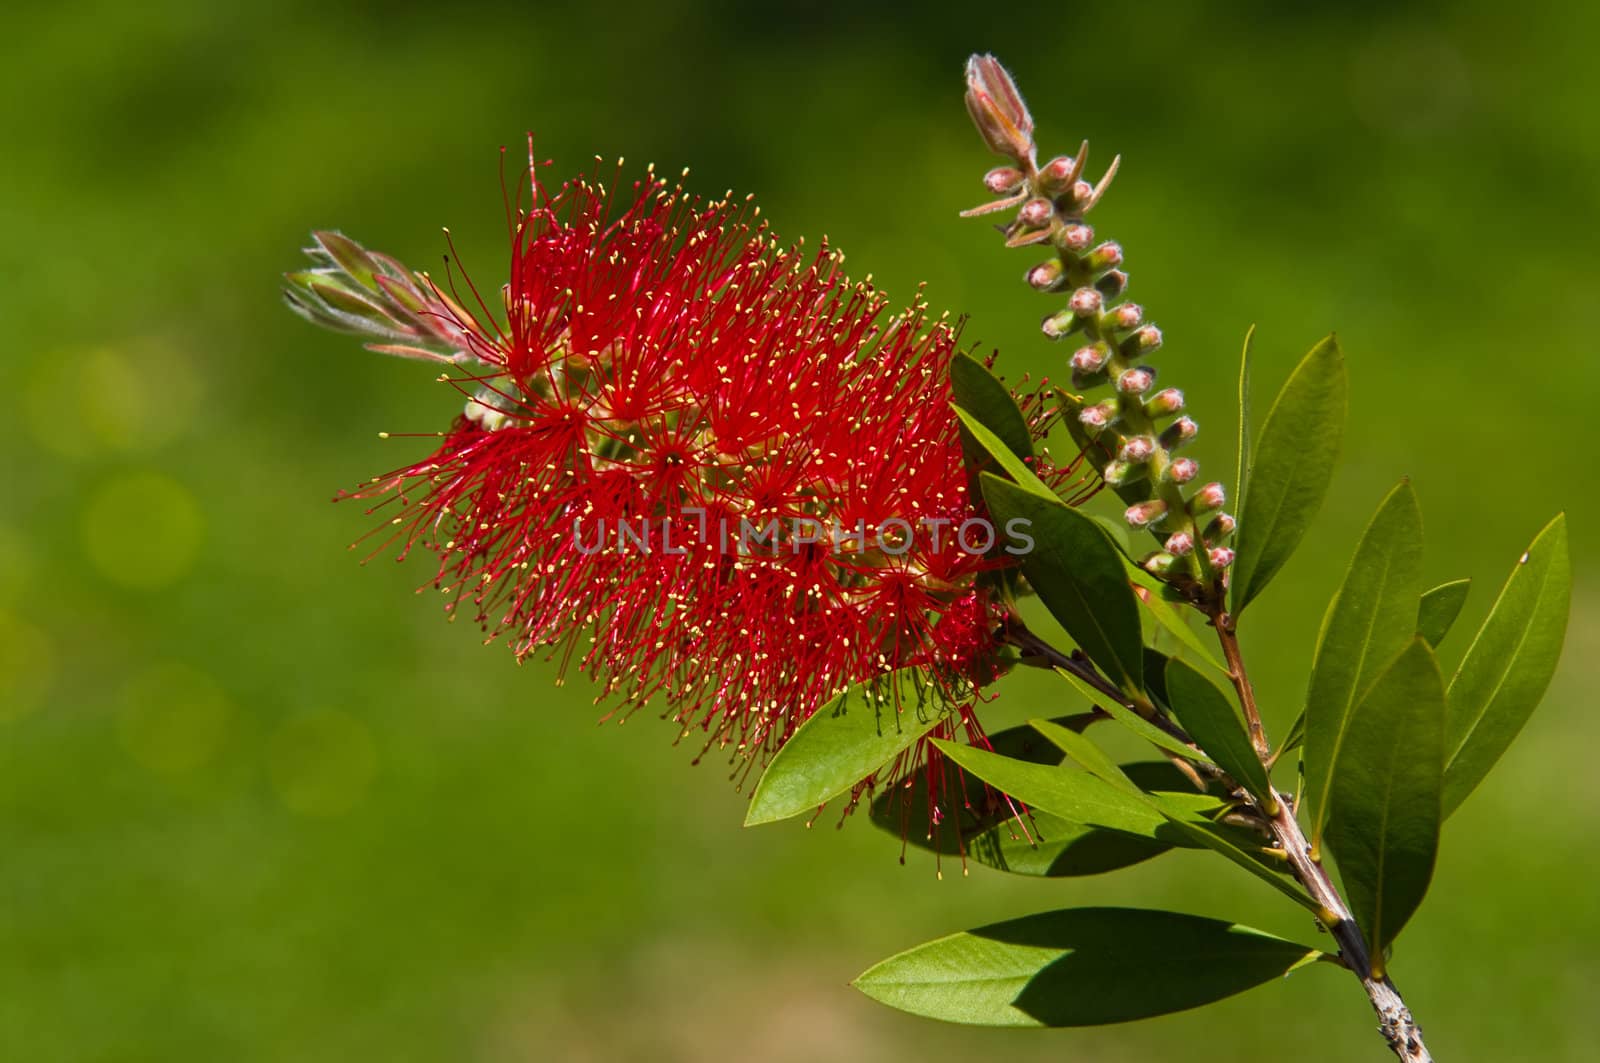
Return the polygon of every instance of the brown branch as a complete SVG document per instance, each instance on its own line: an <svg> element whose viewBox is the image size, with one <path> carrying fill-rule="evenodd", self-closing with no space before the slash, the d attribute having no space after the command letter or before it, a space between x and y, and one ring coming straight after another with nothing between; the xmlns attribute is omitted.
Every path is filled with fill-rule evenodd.
<svg viewBox="0 0 1600 1063"><path fill-rule="evenodd" d="M1289 801L1283 799L1271 815L1262 810L1273 836L1284 853L1291 872L1321 908L1319 916L1339 946L1341 962L1357 976L1380 1020L1380 1029L1394 1055L1407 1063L1433 1063L1420 1029L1394 983L1385 975L1374 973L1364 935L1324 867L1315 857ZM1235 619L1218 603L1210 608L1211 619L1229 666L1229 675L1243 707L1255 751L1270 771L1272 758L1262 725L1253 688L1245 668L1237 637Z"/></svg>

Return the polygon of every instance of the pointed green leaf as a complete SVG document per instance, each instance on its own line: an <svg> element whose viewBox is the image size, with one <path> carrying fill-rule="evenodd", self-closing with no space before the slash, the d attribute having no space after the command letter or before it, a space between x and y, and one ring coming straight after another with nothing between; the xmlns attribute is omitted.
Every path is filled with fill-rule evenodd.
<svg viewBox="0 0 1600 1063"><path fill-rule="evenodd" d="M1145 610L1160 626L1172 634L1197 658L1219 671L1227 670L1187 620L1188 613L1182 612L1163 596L1163 587L1159 580L1145 570L1130 566L1132 580L1147 592L1138 594L1139 599Z"/></svg>
<svg viewBox="0 0 1600 1063"><path fill-rule="evenodd" d="M1275 755L1280 757L1290 752L1300 745L1304 741L1306 716L1303 709L1293 722L1280 748L1276 751Z"/></svg>
<svg viewBox="0 0 1600 1063"><path fill-rule="evenodd" d="M1085 735L1045 719L1029 720L1030 726L1088 772L1107 783L1132 793L1138 794L1143 792L1100 747Z"/></svg>
<svg viewBox="0 0 1600 1063"><path fill-rule="evenodd" d="M1016 484L1037 497L1057 502L1057 497L1007 445L1004 441L967 411L958 406L953 409L963 428L982 451Z"/></svg>
<svg viewBox="0 0 1600 1063"><path fill-rule="evenodd" d="M1347 384L1344 363L1336 341L1332 335L1316 345L1294 371L1273 404L1256 446L1239 516L1230 597L1232 611L1237 615L1257 596L1292 554L1321 506L1331 479L1344 428L1347 402Z"/></svg>
<svg viewBox="0 0 1600 1063"><path fill-rule="evenodd" d="M1408 646L1382 671L1355 709L1344 743L1346 753L1332 782L1325 841L1338 866L1352 912L1367 937L1375 968L1381 965L1381 956L1421 903L1432 877L1442 816L1445 698L1443 680L1430 645L1415 635Z"/></svg>
<svg viewBox="0 0 1600 1063"><path fill-rule="evenodd" d="M1099 707L1128 730L1159 748L1198 761L1209 760L1202 753L1186 745L1127 707L1101 694L1071 673L1059 668L1055 670L1078 690L1089 702Z"/></svg>
<svg viewBox="0 0 1600 1063"><path fill-rule="evenodd" d="M959 856L998 870L1021 875L1059 877L1100 874L1136 864L1166 852L1169 844L1068 821L1033 808L1020 815L1013 803L995 799L993 789L941 757L941 777L932 796L945 813L938 824L929 824L929 777L926 771L916 773L909 784L886 789L873 799L870 815L874 825L913 846L951 856ZM1001 755L1052 766L1059 764L1064 754L1030 726L1008 728L988 737L991 745ZM1139 785L1150 790L1173 790L1188 784L1180 772L1164 760L1123 765L1123 770ZM1196 793L1187 808L1195 814L1209 814L1222 806L1217 799ZM1082 725L1082 718L1061 717L1054 721L1063 726Z"/></svg>
<svg viewBox="0 0 1600 1063"><path fill-rule="evenodd" d="M1041 913L937 939L880 962L855 980L856 988L881 1003L917 1015L970 1025L1070 1027L1122 1022L1184 1010L1219 1000L1281 977L1322 954L1316 949L1234 924L1180 913L1122 908L1089 908Z"/></svg>
<svg viewBox="0 0 1600 1063"><path fill-rule="evenodd" d="M744 822L748 826L776 821L814 810L871 775L934 728L944 717L944 707L919 670L909 669L894 673L883 681L855 686L826 704L801 725L777 751L757 784Z"/></svg>
<svg viewBox="0 0 1600 1063"><path fill-rule="evenodd" d="M958 765L1019 802L1072 823L1082 824L1170 843L1174 835L1162 813L1138 795L1123 790L1084 771L1030 763L953 742L934 739L936 747Z"/></svg>
<svg viewBox="0 0 1600 1063"><path fill-rule="evenodd" d="M1239 408L1236 475L1234 482L1237 496L1236 507L1242 512L1246 488L1251 470L1250 445L1252 428L1250 374L1253 339L1256 326L1252 324L1247 332L1242 351L1238 387Z"/></svg>
<svg viewBox="0 0 1600 1063"><path fill-rule="evenodd" d="M1312 845L1317 846L1327 817L1330 787L1343 765L1346 736L1355 707L1374 678L1415 635L1422 574L1422 528L1420 511L1408 482L1402 481L1386 498L1364 534L1344 583L1325 614L1307 694L1302 811Z"/></svg>
<svg viewBox="0 0 1600 1063"><path fill-rule="evenodd" d="M982 491L991 514L1019 551L1028 545L1012 533L1020 527L1033 543L1021 556L1023 573L1050 613L1105 675L1131 694L1141 691L1143 670L1143 643L1138 601L1125 575L1122 559L1102 529L1093 520L1051 497L1047 498L987 473L982 476Z"/></svg>
<svg viewBox="0 0 1600 1063"><path fill-rule="evenodd" d="M1272 793L1266 769L1254 751L1243 721L1226 694L1195 668L1181 660L1170 659L1166 667L1166 687L1172 712L1187 733L1221 768L1258 797Z"/></svg>
<svg viewBox="0 0 1600 1063"><path fill-rule="evenodd" d="M1275 870L1254 856L1216 824L1173 816L1171 820L1173 827L1198 845L1211 849L1257 877L1296 903L1315 913L1321 906L1283 872L1287 869Z"/></svg>
<svg viewBox="0 0 1600 1063"><path fill-rule="evenodd" d="M1450 683L1444 808L1449 816L1476 787L1509 746L1545 693L1560 656L1569 612L1571 575L1565 519L1562 514L1545 527L1520 559Z"/></svg>
<svg viewBox="0 0 1600 1063"><path fill-rule="evenodd" d="M982 362L963 352L953 359L950 369L951 386L957 405L992 432L1018 458L1034 457L1033 441L1028 425L1009 390Z"/></svg>
<svg viewBox="0 0 1600 1063"><path fill-rule="evenodd" d="M1417 625L1417 633L1423 636L1432 646L1437 647L1450 630L1464 605L1471 583L1470 579L1460 579L1443 584L1426 591L1421 597Z"/></svg>

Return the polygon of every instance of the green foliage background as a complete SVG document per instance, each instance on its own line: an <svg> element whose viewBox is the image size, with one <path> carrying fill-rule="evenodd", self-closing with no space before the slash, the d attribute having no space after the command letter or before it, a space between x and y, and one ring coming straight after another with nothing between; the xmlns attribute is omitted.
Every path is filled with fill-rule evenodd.
<svg viewBox="0 0 1600 1063"><path fill-rule="evenodd" d="M1351 361L1353 429L1324 517L1245 625L1271 727L1280 737L1299 706L1319 618L1366 519L1398 476L1413 475L1429 526L1428 584L1467 574L1478 582L1443 658L1451 666L1517 554L1556 508L1570 511L1578 582L1565 662L1547 702L1494 778L1449 825L1433 894L1402 943L1393 968L1442 1059L1590 1059L1585 1011L1600 980L1600 915L1591 890L1600 787L1589 756L1600 733L1587 701L1600 640L1592 458L1600 169L1593 10L1574 5L1157 5L964 10L778 5L254 5L23 4L0 49L0 736L0 1057L17 1060L1039 1059L1266 1058L1292 1033L1309 1059L1377 1058L1371 1013L1347 975L1318 969L1214 1008L1141 1025L1055 1034L971 1031L925 1023L875 1006L844 983L876 959L938 934L1053 906L1172 905L1312 940L1305 915L1203 854L1177 853L1109 878L1044 883L910 857L864 821L748 830L719 760L696 767L653 717L601 728L581 677L559 689L544 662L520 669L412 591L426 564L359 566L343 547L371 525L355 505L328 505L333 490L412 459L426 443L376 434L437 429L460 405L422 366L385 361L292 319L275 292L310 227L339 227L418 266L437 262L448 223L478 280L498 284L504 257L496 149L530 130L565 174L597 155L682 167L699 192L754 191L781 234L832 239L897 298L925 279L933 305L970 314L967 337L1003 349L1009 371L1057 372L1065 355L1036 332L1048 304L1019 282L1029 260L954 212L979 201L986 158L960 106L960 61L993 48L1019 75L1049 147L1125 154L1122 176L1093 220L1128 249L1134 295L1166 330L1165 381L1185 387L1203 427L1197 454L1213 476L1232 468L1232 390L1241 337L1256 322L1258 411L1304 349L1335 327ZM1064 711L1062 686L1028 678L1006 685L993 725Z"/></svg>

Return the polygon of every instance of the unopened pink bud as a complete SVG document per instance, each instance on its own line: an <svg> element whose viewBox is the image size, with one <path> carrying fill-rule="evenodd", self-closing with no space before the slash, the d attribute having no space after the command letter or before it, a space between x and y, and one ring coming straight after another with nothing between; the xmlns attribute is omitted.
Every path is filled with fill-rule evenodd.
<svg viewBox="0 0 1600 1063"><path fill-rule="evenodd" d="M1088 263L1091 269L1098 272L1119 266L1123 260L1123 252L1119 244L1109 241L1101 244L1088 255Z"/></svg>
<svg viewBox="0 0 1600 1063"><path fill-rule="evenodd" d="M1145 353L1156 350L1162 345L1163 337L1159 328L1154 325L1146 325L1135 332L1133 337L1135 350L1140 353Z"/></svg>
<svg viewBox="0 0 1600 1063"><path fill-rule="evenodd" d="M1071 224L1062 228L1060 236L1060 243L1063 248L1075 252L1082 252L1089 247L1094 238L1093 228L1083 224Z"/></svg>
<svg viewBox="0 0 1600 1063"><path fill-rule="evenodd" d="M1170 463L1167 468L1167 477L1175 483L1188 483L1197 477L1199 470L1198 462L1190 458L1178 458Z"/></svg>
<svg viewBox="0 0 1600 1063"><path fill-rule="evenodd" d="M1027 283L1038 291L1051 291L1060 286L1063 280L1064 268L1059 259L1051 259L1037 265L1028 271L1026 275Z"/></svg>
<svg viewBox="0 0 1600 1063"><path fill-rule="evenodd" d="M1142 308L1137 304L1127 303L1118 306L1111 310L1108 316L1111 327L1123 330L1133 329L1139 326L1143 319Z"/></svg>
<svg viewBox="0 0 1600 1063"><path fill-rule="evenodd" d="M1196 437L1198 430L1197 423L1187 416L1181 416L1164 430L1159 438L1162 445L1169 450L1175 450L1191 441Z"/></svg>
<svg viewBox="0 0 1600 1063"><path fill-rule="evenodd" d="M1166 503L1158 499L1153 499L1128 507L1125 511L1125 519L1129 525L1138 528L1144 528L1165 515L1167 508Z"/></svg>
<svg viewBox="0 0 1600 1063"><path fill-rule="evenodd" d="M1074 370L1087 373L1097 372L1104 368L1110 353L1105 344L1101 343L1096 343L1078 349L1072 357L1071 364Z"/></svg>
<svg viewBox="0 0 1600 1063"><path fill-rule="evenodd" d="M1200 488L1192 497L1190 503L1191 512L1196 513L1208 512L1221 509L1226 503L1226 494L1223 485L1217 482L1211 482Z"/></svg>
<svg viewBox="0 0 1600 1063"><path fill-rule="evenodd" d="M1145 570L1159 577L1165 577L1171 575L1179 566L1178 559L1171 553L1160 551L1152 554L1143 559L1140 564Z"/></svg>
<svg viewBox="0 0 1600 1063"><path fill-rule="evenodd" d="M1057 156L1041 167L1038 173L1038 182L1043 191L1051 195L1059 195L1069 189L1074 167L1074 159L1064 156Z"/></svg>
<svg viewBox="0 0 1600 1063"><path fill-rule="evenodd" d="M1148 472L1147 466L1143 463L1130 462L1119 459L1107 463L1102 472L1102 478L1108 484L1114 486L1120 486L1132 483L1145 478Z"/></svg>
<svg viewBox="0 0 1600 1063"><path fill-rule="evenodd" d="M1080 317L1088 317L1098 314L1103 304L1103 300L1099 292L1092 288L1078 288L1071 297L1069 304L1072 311Z"/></svg>
<svg viewBox="0 0 1600 1063"><path fill-rule="evenodd" d="M1021 187L1025 178L1022 171L1014 167L1001 166L990 170L983 178L984 185L992 194L1001 195L1017 192Z"/></svg>
<svg viewBox="0 0 1600 1063"><path fill-rule="evenodd" d="M1133 464L1147 462L1154 453L1155 444L1148 436L1133 436L1125 441L1120 451L1119 456L1121 460Z"/></svg>
<svg viewBox="0 0 1600 1063"><path fill-rule="evenodd" d="M1072 198L1079 204L1086 204L1092 200L1094 190L1093 185L1086 181L1080 180L1073 184L1071 191Z"/></svg>
<svg viewBox="0 0 1600 1063"><path fill-rule="evenodd" d="M1126 394L1142 394L1147 391L1153 386L1155 375L1153 371L1147 367L1140 367L1124 371L1117 379L1117 389Z"/></svg>
<svg viewBox="0 0 1600 1063"><path fill-rule="evenodd" d="M1129 280L1127 273L1119 269L1113 269L1095 281L1094 285L1107 300L1117 298L1126 290Z"/></svg>
<svg viewBox="0 0 1600 1063"><path fill-rule="evenodd" d="M1041 330L1048 337L1052 339L1059 339L1071 333L1081 326L1081 317L1070 308L1045 317L1041 324Z"/></svg>
<svg viewBox="0 0 1600 1063"><path fill-rule="evenodd" d="M983 139L994 152L1022 161L1034 157L1033 121L1010 76L992 55L972 56L968 63L966 103L970 114Z"/></svg>
<svg viewBox="0 0 1600 1063"><path fill-rule="evenodd" d="M1182 391L1176 388L1167 388L1158 392L1145 403L1145 412L1153 418L1167 416L1180 411L1184 408L1184 397Z"/></svg>
<svg viewBox="0 0 1600 1063"><path fill-rule="evenodd" d="M1117 410L1115 402L1110 400L1085 407L1079 414L1080 423L1093 433L1097 433L1111 423L1115 418Z"/></svg>
<svg viewBox="0 0 1600 1063"><path fill-rule="evenodd" d="M1232 564L1235 558L1235 551L1225 547L1217 547L1209 550L1208 557L1210 562L1213 567L1220 569L1226 568Z"/></svg>
<svg viewBox="0 0 1600 1063"><path fill-rule="evenodd" d="M1176 532L1167 538L1164 545L1167 552L1178 557L1184 557L1191 553L1195 546L1192 538L1187 532Z"/></svg>
<svg viewBox="0 0 1600 1063"><path fill-rule="evenodd" d="M1236 527L1235 518L1225 513L1219 513L1210 523L1205 530L1205 537L1210 541L1215 542L1226 538L1232 534Z"/></svg>
<svg viewBox="0 0 1600 1063"><path fill-rule="evenodd" d="M1026 227L1032 229L1040 229L1047 225L1053 213L1053 205L1050 200L1036 197L1027 201L1020 209L1017 217L1019 222Z"/></svg>

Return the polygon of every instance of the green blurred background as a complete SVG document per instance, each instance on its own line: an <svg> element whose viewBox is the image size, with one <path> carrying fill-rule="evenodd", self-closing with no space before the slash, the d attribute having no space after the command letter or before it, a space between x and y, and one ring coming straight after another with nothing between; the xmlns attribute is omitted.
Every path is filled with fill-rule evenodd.
<svg viewBox="0 0 1600 1063"><path fill-rule="evenodd" d="M999 51L1031 99L1048 152L1091 137L1100 163L1122 151L1124 171L1094 221L1128 249L1135 295L1167 330L1163 380L1185 387L1204 428L1198 454L1213 474L1231 466L1233 375L1242 334L1257 322L1259 407L1313 340L1337 327L1355 378L1347 458L1320 523L1245 631L1278 734L1297 710L1317 622L1362 524L1395 478L1413 475L1430 525L1429 575L1478 580L1447 665L1529 538L1560 507L1572 515L1578 579L1566 659L1549 699L1493 779L1450 824L1432 897L1400 946L1395 971L1443 1060L1594 1059L1587 1011L1600 987L1600 910L1594 903L1598 725L1585 700L1600 636L1591 462L1600 170L1594 9L1573 5L1093 5L949 11L857 5L339 5L66 4L13 7L0 53L0 323L0 1056L8 1060L1018 1060L1271 1059L1385 1059L1364 1000L1348 976L1320 968L1213 1008L1136 1026L1060 1033L972 1032L881 1010L845 984L879 957L941 933L1045 907L1105 902L1178 906L1308 938L1303 914L1204 855L1182 852L1103 880L1023 881L912 855L862 820L751 830L718 762L697 767L654 718L600 728L583 681L558 689L543 662L521 668L413 591L426 565L358 564L345 548L370 522L330 494L421 452L378 431L434 430L460 406L424 366L382 360L288 315L275 287L312 227L339 227L420 267L437 263L448 223L478 279L498 283L504 257L497 149L530 130L566 173L598 154L693 168L694 189L755 191L780 234L830 237L898 299L926 279L932 304L971 314L968 337L1000 347L1012 372L1060 365L1035 326L1047 305L1019 282L1030 259L954 213L979 201L986 158L960 106L960 63L971 49ZM1005 686L992 726L1057 708L1060 690L1026 678Z"/></svg>

